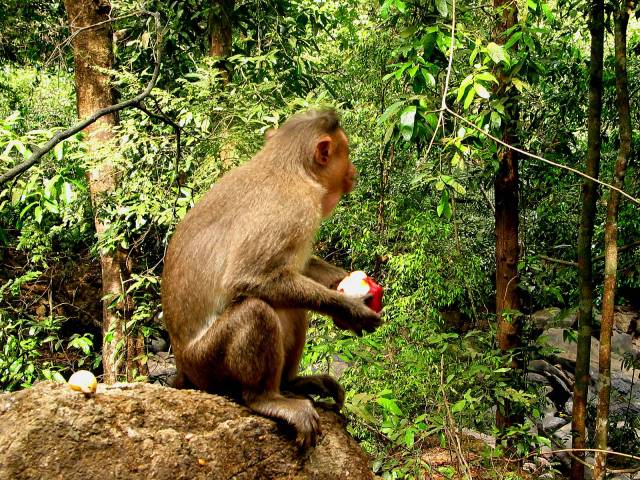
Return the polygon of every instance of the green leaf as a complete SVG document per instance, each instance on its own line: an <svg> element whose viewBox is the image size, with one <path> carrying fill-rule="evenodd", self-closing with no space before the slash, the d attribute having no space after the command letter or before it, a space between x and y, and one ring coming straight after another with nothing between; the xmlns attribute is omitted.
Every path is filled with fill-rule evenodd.
<svg viewBox="0 0 640 480"><path fill-rule="evenodd" d="M466 400L464 399L459 400L459 401L452 405L451 409L452 413L457 413L463 410L466 406Z"/></svg>
<svg viewBox="0 0 640 480"><path fill-rule="evenodd" d="M490 42L487 46L487 51L489 55L493 62L497 64L501 62L509 63L507 54L503 46L499 45L494 42Z"/></svg>
<svg viewBox="0 0 640 480"><path fill-rule="evenodd" d="M495 112L491 112L490 119L491 124L491 128L494 130L498 130L500 128L501 124L501 118L500 116L497 112L493 111Z"/></svg>
<svg viewBox="0 0 640 480"><path fill-rule="evenodd" d="M399 33L400 37L405 39L410 37L413 36L418 29L418 25L414 25L405 29Z"/></svg>
<svg viewBox="0 0 640 480"><path fill-rule="evenodd" d="M482 84L478 83L474 83L474 89L475 91L481 98L488 99L490 98L490 94L489 92Z"/></svg>
<svg viewBox="0 0 640 480"><path fill-rule="evenodd" d="M423 68L420 69L421 73L425 80L426 84L432 87L435 87L436 83L435 76L427 70Z"/></svg>
<svg viewBox="0 0 640 480"><path fill-rule="evenodd" d="M506 42L504 47L507 49L511 48L514 44L516 44L522 35L522 31L516 31L510 38L507 42Z"/></svg>
<svg viewBox="0 0 640 480"><path fill-rule="evenodd" d="M517 78L512 78L511 81L518 91L522 93L524 90L528 90L530 88L529 84Z"/></svg>
<svg viewBox="0 0 640 480"><path fill-rule="evenodd" d="M464 109L467 110L471 104L475 96L474 93L474 89L469 89L466 95L463 106Z"/></svg>
<svg viewBox="0 0 640 480"><path fill-rule="evenodd" d="M43 210L41 206L39 205L35 207L34 215L35 219L38 224L39 224L42 222L43 216Z"/></svg>
<svg viewBox="0 0 640 480"><path fill-rule="evenodd" d="M493 82L497 84L499 83L497 79L496 79L494 75L488 72L482 72L478 74L475 77L476 80L480 80Z"/></svg>
<svg viewBox="0 0 640 480"><path fill-rule="evenodd" d="M445 216L445 218L450 219L452 215L451 206L449 200L449 194L447 190L443 190L440 201L437 207L437 213L439 217Z"/></svg>
<svg viewBox="0 0 640 480"><path fill-rule="evenodd" d="M437 9L441 16L446 17L448 13L448 6L446 0L435 0L435 4Z"/></svg>
<svg viewBox="0 0 640 480"><path fill-rule="evenodd" d="M400 118L400 132L402 136L405 141L409 141L412 137L414 129L415 123L415 119L417 108L416 106L407 106L403 111Z"/></svg>
<svg viewBox="0 0 640 480"><path fill-rule="evenodd" d="M377 401L385 410L394 414L398 416L402 416L403 414L401 410L397 404L395 400L383 397L378 397Z"/></svg>
<svg viewBox="0 0 640 480"><path fill-rule="evenodd" d="M385 122L401 108L404 103L404 101L398 101L389 106L385 111L378 119L378 124L381 124Z"/></svg>
<svg viewBox="0 0 640 480"><path fill-rule="evenodd" d="M405 443L408 448L409 448L413 447L415 440L415 433L412 429L408 429L405 433Z"/></svg>
<svg viewBox="0 0 640 480"><path fill-rule="evenodd" d="M461 99L465 89L473 83L473 77L471 74L466 77L463 80L460 84L458 91L458 96L457 101L459 102Z"/></svg>
<svg viewBox="0 0 640 480"><path fill-rule="evenodd" d="M56 158L58 161L62 161L63 157L64 149L64 142L60 142L54 147L54 151Z"/></svg>

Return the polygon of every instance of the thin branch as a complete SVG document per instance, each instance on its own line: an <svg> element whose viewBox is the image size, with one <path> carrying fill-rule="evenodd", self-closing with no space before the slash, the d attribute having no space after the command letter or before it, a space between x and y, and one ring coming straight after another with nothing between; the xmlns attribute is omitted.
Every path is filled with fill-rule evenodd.
<svg viewBox="0 0 640 480"><path fill-rule="evenodd" d="M598 179L590 176L576 169L544 158L540 156L526 151L517 147L512 146L492 135L465 118L454 111L445 104L444 109L452 115L479 132L483 134L492 140L510 149L520 153L528 157L535 159L553 166L559 168L569 171L599 184L612 190L616 191L634 203L640 206L640 199L634 197L628 194L621 189Z"/></svg>
<svg viewBox="0 0 640 480"><path fill-rule="evenodd" d="M637 205L640 205L640 199L634 197L626 193L621 189L612 185L590 176L576 169L544 158L540 156L510 145L487 132L451 109L446 102L446 98L448 94L450 77L455 48L455 28L456 24L455 9L455 0L452 5L451 44L446 78L441 100L441 104L439 117L427 150L425 154L425 158L427 157L435 140L438 128L443 121L444 111L448 112L452 115L479 132L496 142L512 150L520 153L526 156L540 161L561 169L569 171L617 192L624 196Z"/></svg>
<svg viewBox="0 0 640 480"><path fill-rule="evenodd" d="M574 267L578 268L578 263L573 261L564 260L546 256L544 255L536 255L536 257L544 261L551 263L555 263L560 265Z"/></svg>
<svg viewBox="0 0 640 480"><path fill-rule="evenodd" d="M54 148L57 144L81 131L88 126L94 123L100 118L104 116L127 108L136 106L147 97L155 86L159 76L161 63L162 45L162 32L160 20L160 13L146 11L141 13L150 15L154 17L156 26L156 46L154 54L155 65L152 77L144 91L130 99L98 110L84 120L78 123L69 129L59 132L41 147L36 147L29 159L15 166L5 173L0 176L0 186L21 174L37 163L43 156Z"/></svg>
<svg viewBox="0 0 640 480"><path fill-rule="evenodd" d="M479 188L485 200L492 211L495 215L495 207L489 196L486 191L483 187L484 186L480 185Z"/></svg>
<svg viewBox="0 0 640 480"><path fill-rule="evenodd" d="M442 94L440 110L438 110L439 114L437 123L434 130L426 152L423 158L427 158L431 150L438 132L438 128L442 124L444 129L444 112L447 108L446 101L446 97L448 93L455 48L456 9L455 0L453 0L452 5L451 41L446 77L445 78L445 83Z"/></svg>
<svg viewBox="0 0 640 480"><path fill-rule="evenodd" d="M151 97L159 114L155 114L147 109L142 102L135 106L152 118L156 118L173 127L176 137L176 152L175 173L178 193L176 196L173 206L173 214L176 219L177 217L176 213L177 209L177 205L180 193L182 187L180 178L179 167L181 159L181 127L173 120L164 113L158 101L155 97Z"/></svg>
<svg viewBox="0 0 640 480"><path fill-rule="evenodd" d="M578 263L573 261L564 260L543 255L536 255L536 257L544 261L561 265L573 267L578 267ZM618 252L626 251L634 248L640 245L640 240L639 240L623 246L618 247ZM593 257L592 261L599 261L604 259L604 255L600 255Z"/></svg>
<svg viewBox="0 0 640 480"><path fill-rule="evenodd" d="M62 56L62 50L71 43L74 38L79 34L84 31L97 28L105 24L132 17L146 12L142 11L138 11L117 17L111 17L111 11L110 11L107 19L93 24L78 28L69 36L59 44L55 46L54 50L50 56L45 62L44 66L47 67L58 55Z"/></svg>

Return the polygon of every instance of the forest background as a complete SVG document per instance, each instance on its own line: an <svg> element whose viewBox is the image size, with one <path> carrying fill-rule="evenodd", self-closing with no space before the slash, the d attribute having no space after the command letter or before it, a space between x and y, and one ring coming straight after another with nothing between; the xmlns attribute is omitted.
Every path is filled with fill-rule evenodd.
<svg viewBox="0 0 640 480"><path fill-rule="evenodd" d="M316 244L319 255L350 270L363 269L385 286L384 326L360 339L334 328L322 317L313 318L303 362L306 371L345 369L340 379L348 391L349 430L375 458L374 470L386 478L420 478L426 467L418 454L434 439L450 447L461 427L497 436L499 455L522 458L551 441L531 428L545 407L540 387L522 375L529 360L546 356L551 350L529 320L532 313L550 306L577 312L578 322L565 330L566 339L579 342L574 393L574 446L607 447L607 432L618 451L640 455L637 415L620 430L604 399L588 401L588 349L592 336L601 337L601 379L614 305L640 309L640 189L638 173L640 35L637 6L629 1L470 1L459 4L445 0L326 1L294 0L77 1L2 0L0 10L0 388L9 391L28 387L40 379L60 379L83 367L109 380L147 381L148 362L163 340L159 287L164 251L177 221L222 174L251 157L262 146L264 133L300 109L331 105L339 110L359 175L358 187L323 225ZM41 150L46 142L96 111L129 101L80 132ZM585 468L573 461L572 477L581 479ZM630 356L625 365L635 373L639 358ZM596 407L607 425L595 427Z"/></svg>

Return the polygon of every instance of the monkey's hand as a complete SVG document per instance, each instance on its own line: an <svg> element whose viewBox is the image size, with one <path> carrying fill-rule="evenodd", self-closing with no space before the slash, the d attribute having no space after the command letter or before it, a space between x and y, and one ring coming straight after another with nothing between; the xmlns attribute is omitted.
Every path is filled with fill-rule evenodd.
<svg viewBox="0 0 640 480"><path fill-rule="evenodd" d="M346 315L332 315L333 323L340 329L353 331L356 335L361 336L364 330L369 333L374 331L381 324L381 315L368 307L365 303L371 298L371 293L360 297L344 297L345 303L347 307Z"/></svg>

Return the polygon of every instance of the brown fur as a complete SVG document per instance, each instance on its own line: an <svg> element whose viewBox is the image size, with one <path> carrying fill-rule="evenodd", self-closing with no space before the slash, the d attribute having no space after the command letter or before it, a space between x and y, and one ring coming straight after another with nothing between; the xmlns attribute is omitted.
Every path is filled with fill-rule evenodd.
<svg viewBox="0 0 640 480"><path fill-rule="evenodd" d="M373 331L381 318L365 305L362 299L351 298L335 291L335 287L347 272L311 256L312 241L322 219L330 214L340 197L353 188L355 170L348 158L348 142L333 111L313 111L294 116L268 138L265 146L251 161L225 175L180 222L167 251L163 276L162 295L165 323L170 335L179 373L176 383L178 387L194 386L205 391L235 394L257 413L285 420L297 430L299 443L304 446L314 445L320 430L317 414L308 398L285 398L280 388L296 393L333 397L339 409L345 394L339 384L329 376L298 377L298 367L307 331L307 309L333 316L336 325L356 332Z"/></svg>

